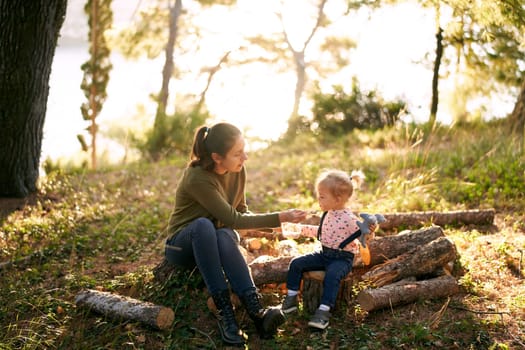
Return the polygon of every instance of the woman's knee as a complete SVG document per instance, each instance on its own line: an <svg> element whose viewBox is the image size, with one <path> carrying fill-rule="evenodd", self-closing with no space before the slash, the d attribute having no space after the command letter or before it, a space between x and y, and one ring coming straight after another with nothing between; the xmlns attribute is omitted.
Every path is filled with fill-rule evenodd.
<svg viewBox="0 0 525 350"><path fill-rule="evenodd" d="M223 228L218 230L217 231L217 235L219 240L226 240L227 242L230 240L234 242L235 244L239 244L240 242L240 237L238 233L234 230L232 229Z"/></svg>
<svg viewBox="0 0 525 350"><path fill-rule="evenodd" d="M212 221L211 220L207 218L202 217L194 220L192 224L193 227L192 230L193 235L215 235L216 230L214 225Z"/></svg>

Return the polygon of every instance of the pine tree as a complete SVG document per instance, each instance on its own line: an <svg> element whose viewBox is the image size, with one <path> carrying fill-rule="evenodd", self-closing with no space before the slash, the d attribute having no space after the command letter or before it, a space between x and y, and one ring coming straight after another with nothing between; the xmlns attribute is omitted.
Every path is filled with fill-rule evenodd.
<svg viewBox="0 0 525 350"><path fill-rule="evenodd" d="M88 0L84 8L85 12L88 16L89 27L90 59L83 64L80 68L84 71L84 75L81 85L87 100L81 107L82 117L91 123L87 129L91 137L91 165L94 170L97 166L97 161L96 154L97 150L96 143L96 138L98 131L98 127L96 119L100 112L107 97L106 89L108 84L112 67L110 60L110 53L105 36L105 31L111 27L113 22L113 15L111 7L112 0ZM87 151L88 147L81 134L78 137L82 145L83 150Z"/></svg>

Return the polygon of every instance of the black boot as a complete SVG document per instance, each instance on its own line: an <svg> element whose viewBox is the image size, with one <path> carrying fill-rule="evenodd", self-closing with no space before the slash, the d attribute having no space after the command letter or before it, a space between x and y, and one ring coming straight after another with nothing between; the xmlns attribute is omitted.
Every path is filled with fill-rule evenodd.
<svg viewBox="0 0 525 350"><path fill-rule="evenodd" d="M260 302L260 297L256 291L251 291L240 298L250 317L254 322L257 330L261 338L265 339L272 338L276 333L279 326L284 323L285 319L284 315L280 309L276 308L272 308L264 309Z"/></svg>
<svg viewBox="0 0 525 350"><path fill-rule="evenodd" d="M245 340L242 332L239 328L236 320L235 315L230 299L230 294L229 290L224 290L212 296L217 309L216 316L218 320L218 324L222 339L226 343L230 345L238 345L240 346L245 344Z"/></svg>

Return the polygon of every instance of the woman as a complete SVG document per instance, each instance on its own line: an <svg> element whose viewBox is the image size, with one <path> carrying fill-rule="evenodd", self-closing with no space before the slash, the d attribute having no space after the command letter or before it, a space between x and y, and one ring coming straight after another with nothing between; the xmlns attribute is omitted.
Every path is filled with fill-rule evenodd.
<svg viewBox="0 0 525 350"><path fill-rule="evenodd" d="M190 161L179 182L176 192L175 207L170 217L168 228L171 236L167 241L165 254L168 261L173 264L190 268L197 266L212 297L218 310L217 315L219 328L224 342L233 345L244 345L244 336L238 326L230 299L229 288L239 296L261 337L268 338L275 334L278 326L284 322L284 316L281 310L276 308L263 308L245 260L239 249L239 235L234 229L277 227L283 222L299 222L305 218L306 212L297 209L280 212L264 214L253 214L249 212L245 199L246 173L244 163L247 159L244 140L239 129L229 123L219 123L210 128L204 126L199 128L195 134Z"/></svg>

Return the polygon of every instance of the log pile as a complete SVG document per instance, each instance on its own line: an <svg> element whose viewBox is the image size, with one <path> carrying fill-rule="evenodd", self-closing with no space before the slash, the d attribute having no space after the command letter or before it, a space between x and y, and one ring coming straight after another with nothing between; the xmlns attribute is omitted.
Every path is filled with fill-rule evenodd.
<svg viewBox="0 0 525 350"><path fill-rule="evenodd" d="M400 233L378 238L369 242L370 264L366 267L360 258L356 257L352 273L342 282L338 299L348 303L356 301L355 287L365 280L371 286L360 292L357 299L363 309L369 311L412 301L418 298L431 298L451 295L458 292L457 280L449 275L457 255L455 245L445 237L441 226L455 226L474 225L489 226L494 224L495 209L482 209L445 212L416 212L384 214L387 221L379 226L384 231L395 232L398 227L412 228L432 224L421 229L407 230ZM280 284L285 282L289 263L293 257L289 255L279 256L260 256L251 262L247 259L255 284L259 286L270 284ZM324 275L323 271L304 274L302 292L303 302L308 310L313 312L318 305L322 291L322 282ZM269 230L241 230L240 234L248 250L257 250L258 244L257 240L281 241L285 239L280 229ZM156 280L162 281L170 277L176 267L169 264L164 260L153 269ZM307 224L319 224L319 217L312 216Z"/></svg>
<svg viewBox="0 0 525 350"><path fill-rule="evenodd" d="M337 302L352 303L356 301L355 291L357 286L364 281L370 286L358 294L357 299L363 310L370 311L387 306L393 306L422 298L430 298L455 294L458 290L455 278L442 276L452 270L451 266L457 257L456 247L449 239L445 237L443 229L438 226L432 226L414 230L407 230L396 235L380 237L370 241L369 246L371 257L370 265L365 266L359 258L355 258L353 271L342 281ZM261 256L250 262L249 267L254 281L257 286L285 283L291 256ZM314 271L303 274L302 298L305 309L312 313L318 307L323 287L324 271ZM156 278L161 280L169 277L175 267L168 264L164 261L156 267L154 271ZM433 288L433 293L428 293L428 288Z"/></svg>
<svg viewBox="0 0 525 350"><path fill-rule="evenodd" d="M421 298L428 299L453 295L458 292L459 288L456 280L450 273L453 264L457 257L457 252L454 243L447 238L439 225L414 231L406 231L394 236L383 237L370 241L370 249L372 257L372 264L367 267L356 266L352 272L342 281L338 300L349 303L356 300L364 311L370 311L415 301ZM321 294L324 275L322 271L304 274L303 303L308 312L313 312L318 307ZM355 286L364 281L368 288L361 290L355 298Z"/></svg>

